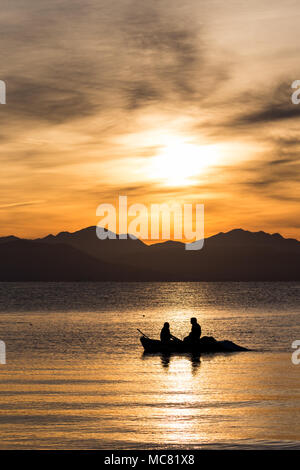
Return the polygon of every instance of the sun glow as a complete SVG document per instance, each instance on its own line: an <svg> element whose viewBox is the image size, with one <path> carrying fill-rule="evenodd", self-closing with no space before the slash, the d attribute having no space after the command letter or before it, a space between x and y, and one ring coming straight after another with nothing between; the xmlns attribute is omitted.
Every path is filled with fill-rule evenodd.
<svg viewBox="0 0 300 470"><path fill-rule="evenodd" d="M187 186L192 184L195 182L193 178L202 173L204 169L205 169L216 163L219 158L219 153L215 145L197 145L181 141L172 141L164 146L159 154L153 157L150 169L150 177L157 180L161 180L164 184L172 186Z"/></svg>

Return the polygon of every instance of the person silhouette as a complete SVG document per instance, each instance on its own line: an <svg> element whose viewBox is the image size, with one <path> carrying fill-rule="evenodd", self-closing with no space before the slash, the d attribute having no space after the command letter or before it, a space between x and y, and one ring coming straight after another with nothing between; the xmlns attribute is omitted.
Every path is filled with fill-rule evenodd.
<svg viewBox="0 0 300 470"><path fill-rule="evenodd" d="M160 339L162 343L169 343L171 340L172 336L170 332L170 326L168 322L165 322L160 334Z"/></svg>
<svg viewBox="0 0 300 470"><path fill-rule="evenodd" d="M198 318L192 317L190 320L192 326L190 334L186 337L184 339L185 342L189 342L193 343L198 341L200 339L201 335L201 326L198 324L197 319Z"/></svg>

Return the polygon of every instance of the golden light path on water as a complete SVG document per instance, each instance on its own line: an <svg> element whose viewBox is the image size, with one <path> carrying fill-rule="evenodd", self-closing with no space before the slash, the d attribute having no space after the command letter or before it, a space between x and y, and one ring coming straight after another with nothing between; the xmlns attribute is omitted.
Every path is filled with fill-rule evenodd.
<svg viewBox="0 0 300 470"><path fill-rule="evenodd" d="M230 442L232 446L246 442L250 439L260 441L272 440L293 441L299 437L299 403L298 378L292 376L293 372L292 366L287 368L284 387L280 371L276 374L270 356L263 365L255 360L229 360L229 367L225 365L225 360L208 359L203 361L196 372L187 358L172 359L168 369L153 358L147 360L150 376L141 377L141 372L133 371L132 366L127 364L127 372L130 376L130 385L115 363L107 366L100 361L82 363L80 368L68 372L62 360L59 369L51 371L38 371L38 365L35 373L24 370L23 374L15 373L6 384L2 373L1 394L9 395L2 401L1 419L3 424L1 432L1 447L74 448L119 448L160 447L191 448L208 444L223 445ZM243 366L247 368L246 375L252 374L252 380L246 381L241 372ZM282 357L271 358L277 360L277 366L282 370ZM258 374L264 374L266 379L254 380ZM270 393L270 384L278 389ZM119 368L126 368L126 364L122 361ZM24 397L20 403L18 394ZM12 389L14 396L9 396Z"/></svg>
<svg viewBox="0 0 300 470"><path fill-rule="evenodd" d="M175 448L190 449L209 446L220 448L236 448L242 446L281 447L298 445L300 433L299 421L300 409L299 368L291 363L290 344L300 333L298 306L300 292L297 283L282 284L214 283L85 284L79 289L77 283L65 285L6 286L1 295L8 297L10 290L13 296L6 303L13 306L14 312L2 312L0 318L2 337L7 346L7 364L0 368L0 448L89 449L142 449ZM204 335L213 335L218 339L230 339L254 350L248 353L204 355L197 357L186 355L143 355L137 326L151 337L158 337L162 323L168 319L173 334L182 338L189 330L189 318L196 315L202 325ZM20 306L29 310L20 312L14 302L18 295L21 299ZM41 306L46 297L50 311L43 311ZM86 305L88 299L91 309L81 311L81 306ZM28 289L32 291L30 298L34 306L28 304Z"/></svg>

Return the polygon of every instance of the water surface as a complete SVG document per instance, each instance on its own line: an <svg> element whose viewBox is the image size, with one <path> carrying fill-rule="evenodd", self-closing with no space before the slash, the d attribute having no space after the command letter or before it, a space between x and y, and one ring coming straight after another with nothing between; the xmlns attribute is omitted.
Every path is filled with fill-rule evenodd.
<svg viewBox="0 0 300 470"><path fill-rule="evenodd" d="M5 449L82 449L237 448L300 447L300 367L291 363L291 342L300 338L300 283L0 283L0 338L7 343L7 365L0 365L0 448ZM231 354L204 355L200 358L192 358L188 355L166 357L158 355L143 356L136 327L157 338L163 321L170 321L173 334L181 337L188 333L190 316L198 316L204 335L212 335L219 339L230 339L255 351Z"/></svg>

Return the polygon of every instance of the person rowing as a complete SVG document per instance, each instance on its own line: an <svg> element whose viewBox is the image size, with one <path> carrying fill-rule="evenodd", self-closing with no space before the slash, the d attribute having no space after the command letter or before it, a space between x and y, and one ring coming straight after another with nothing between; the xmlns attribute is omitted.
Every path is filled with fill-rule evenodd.
<svg viewBox="0 0 300 470"><path fill-rule="evenodd" d="M173 341L181 342L181 341L170 333L170 326L168 322L165 322L160 334L160 338L161 342L165 344L170 342Z"/></svg>

